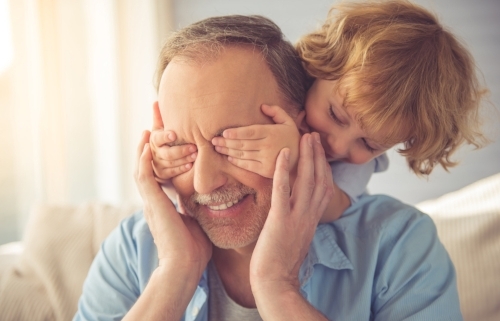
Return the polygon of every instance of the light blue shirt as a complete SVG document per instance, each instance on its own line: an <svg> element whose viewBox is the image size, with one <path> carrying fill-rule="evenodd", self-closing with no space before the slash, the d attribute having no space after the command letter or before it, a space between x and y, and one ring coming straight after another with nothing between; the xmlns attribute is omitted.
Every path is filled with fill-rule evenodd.
<svg viewBox="0 0 500 321"><path fill-rule="evenodd" d="M378 320L383 321L400 320L462 320L459 305L454 267L446 251L438 238L435 226L431 218L412 207L386 196L370 195L363 197L346 211L343 216L334 222L318 226L308 254L300 269L301 292L306 299L330 320ZM119 320L125 315L144 290L153 271L158 265L156 248L142 213L137 213L120 224L104 242L90 269L74 320ZM209 290L205 271L182 320L207 320Z"/></svg>
<svg viewBox="0 0 500 321"><path fill-rule="evenodd" d="M347 194L351 200L351 204L357 202L359 198L367 193L367 185L373 173L386 171L389 165L389 160L386 154L384 153L364 164L353 164L338 161L330 163L333 179L337 186Z"/></svg>

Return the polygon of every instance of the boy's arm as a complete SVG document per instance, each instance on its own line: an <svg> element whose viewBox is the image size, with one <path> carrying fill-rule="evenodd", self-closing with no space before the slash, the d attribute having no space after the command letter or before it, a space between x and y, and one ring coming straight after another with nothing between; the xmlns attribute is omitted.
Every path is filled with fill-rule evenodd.
<svg viewBox="0 0 500 321"><path fill-rule="evenodd" d="M349 198L352 203L356 202L362 195L367 193L367 186L373 173L384 171L388 168L388 159L385 153L378 156L367 163L363 164L353 164L345 162L340 162L338 161L330 163L335 183Z"/></svg>
<svg viewBox="0 0 500 321"><path fill-rule="evenodd" d="M388 168L388 158L385 153L365 164L352 164L344 162L334 162L330 164L334 180L334 195L320 221L322 223L333 221L341 216L344 211L353 203L357 201L362 195L366 193L366 187L373 173L384 171Z"/></svg>
<svg viewBox="0 0 500 321"><path fill-rule="evenodd" d="M273 120L276 124L260 125L254 125L236 128L226 129L223 133L222 137L213 137L212 142L217 152L228 156L228 160L233 164L239 167L258 174L267 178L272 178L274 174L276 161L279 152L284 148L290 148L290 161L293 165L297 163L299 141L301 136L297 127L294 121L284 110L277 106L273 106L261 105L262 112Z"/></svg>

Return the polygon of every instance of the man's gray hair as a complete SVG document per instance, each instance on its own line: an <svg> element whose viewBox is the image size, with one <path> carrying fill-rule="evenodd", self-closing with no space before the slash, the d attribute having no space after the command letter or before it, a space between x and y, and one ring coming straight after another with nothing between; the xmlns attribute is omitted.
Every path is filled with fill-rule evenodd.
<svg viewBox="0 0 500 321"><path fill-rule="evenodd" d="M216 58L224 46L239 46L253 48L261 53L275 78L283 97L290 106L281 106L288 112L296 113L303 108L306 92L311 82L303 67L300 58L292 45L284 36L280 28L270 20L261 16L252 16L232 15L230 16L213 17L197 22L175 32L168 38L161 51L157 67L155 83L157 90L164 70L172 59L177 56L201 62L210 59Z"/></svg>

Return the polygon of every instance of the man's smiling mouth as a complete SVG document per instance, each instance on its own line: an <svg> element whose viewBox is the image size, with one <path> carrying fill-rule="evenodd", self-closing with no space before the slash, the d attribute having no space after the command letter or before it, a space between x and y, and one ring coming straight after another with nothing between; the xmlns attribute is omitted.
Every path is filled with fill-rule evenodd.
<svg viewBox="0 0 500 321"><path fill-rule="evenodd" d="M238 203L241 199L234 199L236 200L229 201L229 202L217 205L211 205L207 204L206 206L211 210L225 210L233 206Z"/></svg>

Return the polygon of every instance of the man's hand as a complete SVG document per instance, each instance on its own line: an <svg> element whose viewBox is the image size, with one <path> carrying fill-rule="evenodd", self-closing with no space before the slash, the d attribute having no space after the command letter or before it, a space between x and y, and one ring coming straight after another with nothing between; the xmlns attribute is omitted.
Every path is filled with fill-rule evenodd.
<svg viewBox="0 0 500 321"><path fill-rule="evenodd" d="M196 221L188 216L179 214L156 180L153 173L151 148L149 142L151 132L145 131L138 147L137 154L137 163L134 177L144 204L144 215L157 248L159 265L153 273L143 293L123 320L179 320L182 316L212 255L212 245L208 238Z"/></svg>
<svg viewBox="0 0 500 321"><path fill-rule="evenodd" d="M239 167L258 174L264 177L272 178L274 174L276 161L279 152L284 148L289 148L291 163L295 164L298 157L298 143L300 139L300 134L294 121L285 111L278 106L274 106L262 105L261 108L264 114L272 118L275 124L269 125L254 125L237 128L226 129L223 133L223 137L216 137L212 139L212 143L215 147L216 151L220 153L228 156L228 160L233 164Z"/></svg>
<svg viewBox="0 0 500 321"><path fill-rule="evenodd" d="M176 210L171 201L162 190L154 177L152 165L152 156L149 141L149 132L145 131L137 150L138 156L138 161L134 177L144 205L144 215L150 229L156 245L158 249L158 255L160 266L166 264L171 261L188 263L192 266L196 266L201 275L207 264L211 256L211 244L206 235L196 221L185 215L180 215Z"/></svg>
<svg viewBox="0 0 500 321"><path fill-rule="evenodd" d="M180 146L170 146L167 144L173 142L177 139L174 131L165 131L159 109L158 102L155 102L153 108L153 126L150 139L150 144L153 157L153 167L156 179L160 184L168 184L170 179L187 171L192 168L192 164L195 160L197 155L197 149L195 144L187 144Z"/></svg>
<svg viewBox="0 0 500 321"><path fill-rule="evenodd" d="M298 276L300 267L308 251L320 218L332 196L333 190L333 181L327 161L317 133L303 135L300 144L300 155L296 179L290 196L290 186L289 179L290 163L288 159L289 151L285 149L281 151L278 157L274 176L271 209L263 229L260 235L253 253L250 266L250 282L257 306L263 319L300 320L321 319L322 315L306 302L300 294L300 286Z"/></svg>

